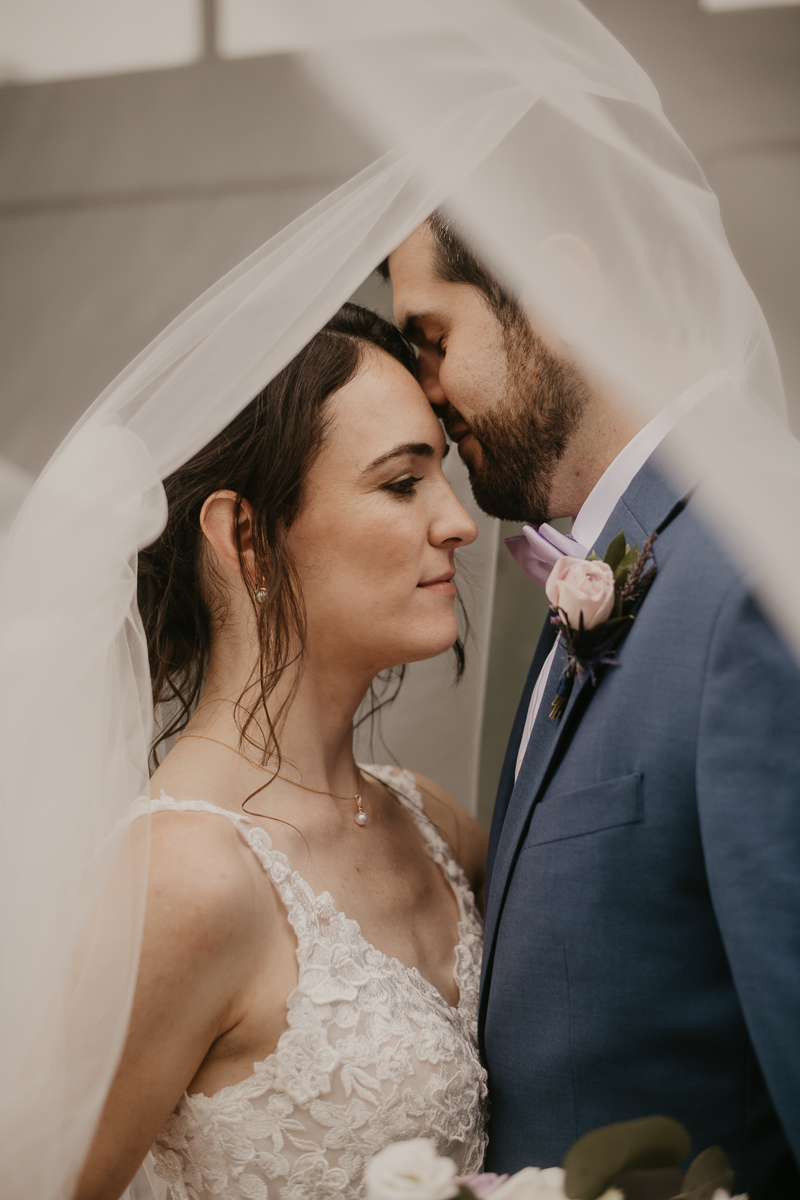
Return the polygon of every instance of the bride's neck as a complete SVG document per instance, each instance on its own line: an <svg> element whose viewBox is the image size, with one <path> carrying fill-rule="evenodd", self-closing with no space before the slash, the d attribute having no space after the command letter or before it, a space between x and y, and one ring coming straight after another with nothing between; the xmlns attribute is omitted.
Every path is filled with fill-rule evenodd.
<svg viewBox="0 0 800 1200"><path fill-rule="evenodd" d="M270 697L269 712L276 723L281 756L285 764L295 766L307 784L334 792L349 792L355 779L353 748L353 722L355 714L369 687L371 679L359 677L339 664L322 664L311 658L305 662L298 678L293 667L288 669ZM258 688L252 686L253 670L237 658L233 659L212 653L203 694L186 732L211 736L238 748L243 714L255 710L256 716L248 731L248 737L260 746L267 744L266 721L258 719ZM256 750L245 745L242 749L256 757L260 757Z"/></svg>

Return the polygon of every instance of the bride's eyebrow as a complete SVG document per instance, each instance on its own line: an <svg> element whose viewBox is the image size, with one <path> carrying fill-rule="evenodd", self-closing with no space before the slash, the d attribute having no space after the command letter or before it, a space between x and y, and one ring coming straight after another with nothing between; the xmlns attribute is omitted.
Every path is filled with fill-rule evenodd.
<svg viewBox="0 0 800 1200"><path fill-rule="evenodd" d="M427 443L405 443L397 446L391 450L375 459L362 470L363 475L396 458L408 455L427 458L433 457L436 452L433 446Z"/></svg>

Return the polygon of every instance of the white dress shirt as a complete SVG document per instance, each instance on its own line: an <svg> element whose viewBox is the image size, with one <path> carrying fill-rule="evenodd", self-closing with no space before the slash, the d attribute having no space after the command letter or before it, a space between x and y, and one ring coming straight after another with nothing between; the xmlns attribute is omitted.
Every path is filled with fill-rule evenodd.
<svg viewBox="0 0 800 1200"><path fill-rule="evenodd" d="M573 523L571 533L578 543L589 549L594 545L617 504L636 475L664 438L682 417L729 376L729 371L718 371L693 385L674 400L631 439L607 468L586 499ZM521 767L555 656L559 639L556 640L534 686L516 762L515 779Z"/></svg>

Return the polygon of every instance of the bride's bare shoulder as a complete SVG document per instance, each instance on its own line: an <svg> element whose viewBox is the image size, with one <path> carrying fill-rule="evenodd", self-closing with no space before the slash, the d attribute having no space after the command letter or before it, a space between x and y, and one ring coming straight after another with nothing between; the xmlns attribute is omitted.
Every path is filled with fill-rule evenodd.
<svg viewBox="0 0 800 1200"><path fill-rule="evenodd" d="M225 947L229 950L263 934L264 903L261 893L266 891L263 869L231 820L223 815L206 810L198 811L165 809L151 815L150 850L147 902L147 925L159 941L180 943L184 954L191 953L192 947L205 954Z"/></svg>

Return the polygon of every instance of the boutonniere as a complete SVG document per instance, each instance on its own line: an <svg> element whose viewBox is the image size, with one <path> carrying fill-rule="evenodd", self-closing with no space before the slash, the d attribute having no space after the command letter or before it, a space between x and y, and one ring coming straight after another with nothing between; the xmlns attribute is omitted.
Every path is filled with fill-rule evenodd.
<svg viewBox="0 0 800 1200"><path fill-rule="evenodd" d="M615 653L629 631L644 597L655 577L657 568L654 563L648 567L657 533L648 536L641 550L626 543L624 533L620 532L611 542L603 560L592 552L586 560L565 556L556 562L544 587L551 607L550 623L559 631L568 654L568 661L560 679L549 716L558 721L564 713L576 676L581 679L586 672L596 688L602 667L619 665Z"/></svg>

